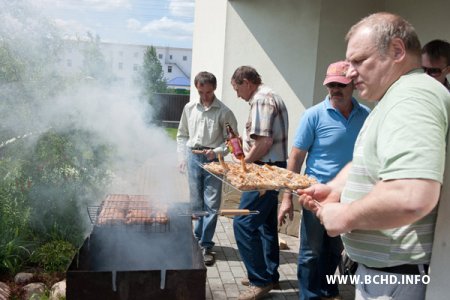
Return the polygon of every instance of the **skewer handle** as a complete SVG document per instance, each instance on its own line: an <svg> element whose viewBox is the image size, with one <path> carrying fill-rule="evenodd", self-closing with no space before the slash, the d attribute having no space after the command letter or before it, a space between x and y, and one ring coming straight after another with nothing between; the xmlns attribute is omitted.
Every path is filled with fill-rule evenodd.
<svg viewBox="0 0 450 300"><path fill-rule="evenodd" d="M204 150L194 150L196 149L192 150L192 153L195 154L205 154L206 151Z"/></svg>
<svg viewBox="0 0 450 300"><path fill-rule="evenodd" d="M259 214L259 211L251 211L247 209L223 209L218 212L221 216L244 215Z"/></svg>

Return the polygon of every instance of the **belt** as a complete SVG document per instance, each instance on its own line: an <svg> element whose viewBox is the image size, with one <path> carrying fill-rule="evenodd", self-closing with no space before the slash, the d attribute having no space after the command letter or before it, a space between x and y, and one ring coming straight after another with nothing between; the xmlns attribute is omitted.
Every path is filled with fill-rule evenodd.
<svg viewBox="0 0 450 300"><path fill-rule="evenodd" d="M189 149L194 150L210 150L215 148L200 146L196 146L198 147L192 147Z"/></svg>
<svg viewBox="0 0 450 300"><path fill-rule="evenodd" d="M416 264L403 264L405 265L400 265L396 266L379 268L371 267L367 267L366 265L366 268L374 270L382 271L383 272L400 274L413 275L417 275L421 274L420 266L424 266L423 267L425 274L428 274L429 265L427 264L418 265Z"/></svg>

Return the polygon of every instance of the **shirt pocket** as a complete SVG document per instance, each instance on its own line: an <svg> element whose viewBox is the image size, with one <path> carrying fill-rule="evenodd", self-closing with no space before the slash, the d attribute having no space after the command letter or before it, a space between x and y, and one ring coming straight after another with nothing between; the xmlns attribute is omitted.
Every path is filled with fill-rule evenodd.
<svg viewBox="0 0 450 300"><path fill-rule="evenodd" d="M217 135L221 134L222 132L220 129L220 123L218 119L212 118L207 118L205 121L205 127L206 131L205 133L209 138L210 139L215 139Z"/></svg>

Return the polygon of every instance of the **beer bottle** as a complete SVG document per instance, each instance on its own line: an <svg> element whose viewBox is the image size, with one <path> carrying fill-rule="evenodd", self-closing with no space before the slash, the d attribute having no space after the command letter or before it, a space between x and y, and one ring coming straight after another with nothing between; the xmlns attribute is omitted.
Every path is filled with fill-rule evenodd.
<svg viewBox="0 0 450 300"><path fill-rule="evenodd" d="M229 123L225 123L225 125L227 133L228 145L230 150L238 160L244 158L244 154L242 148L241 142L239 138L234 132Z"/></svg>

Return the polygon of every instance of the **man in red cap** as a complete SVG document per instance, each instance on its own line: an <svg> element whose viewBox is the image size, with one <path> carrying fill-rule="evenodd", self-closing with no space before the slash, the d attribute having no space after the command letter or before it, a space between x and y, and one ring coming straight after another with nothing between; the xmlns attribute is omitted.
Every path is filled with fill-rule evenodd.
<svg viewBox="0 0 450 300"><path fill-rule="evenodd" d="M352 97L354 86L351 79L345 77L349 66L345 61L340 61L329 65L323 85L324 84L329 92L324 101L306 110L300 122L289 157L287 169L299 173L307 155L305 174L314 177L321 183L325 183L331 180L352 158L355 140L369 112L368 108L360 104ZM300 299L338 299L339 292L337 285L327 284L326 275L333 275L339 263L343 247L340 237L329 237L324 227L316 216L311 211L303 209L301 225L301 242L299 254L297 274L300 288ZM293 216L292 193L285 193L279 210L278 219L280 225L285 222L287 214L292 221Z"/></svg>

